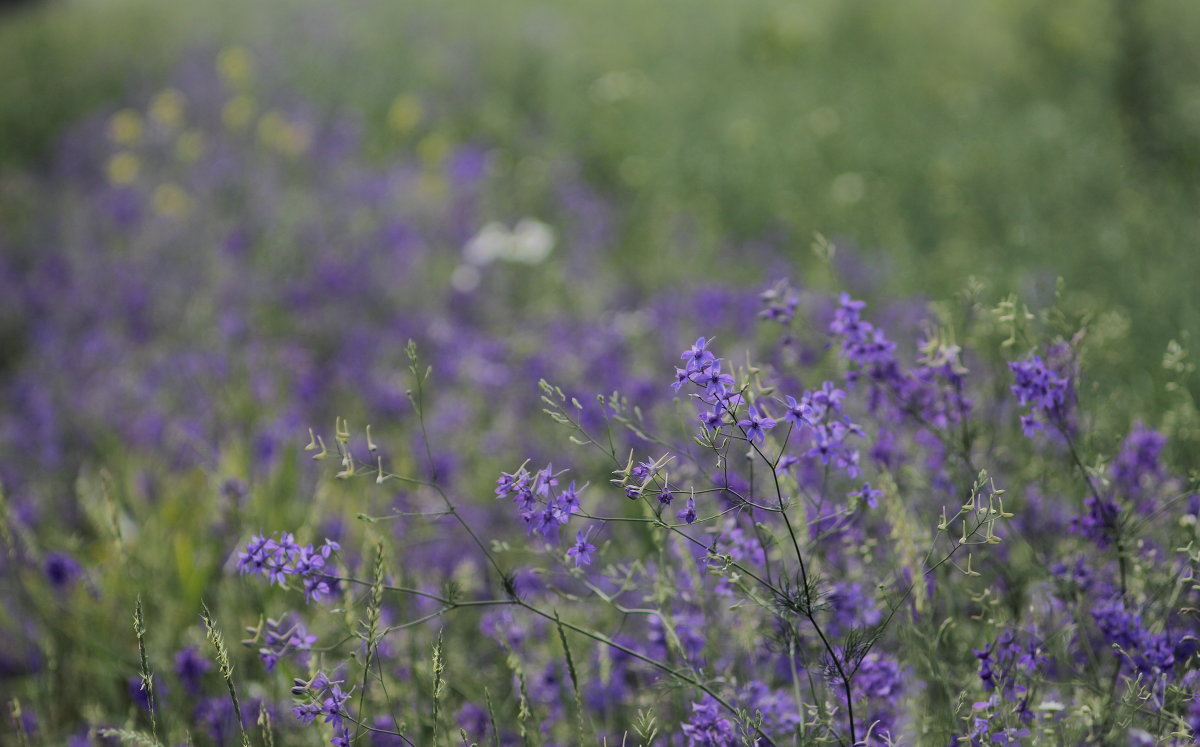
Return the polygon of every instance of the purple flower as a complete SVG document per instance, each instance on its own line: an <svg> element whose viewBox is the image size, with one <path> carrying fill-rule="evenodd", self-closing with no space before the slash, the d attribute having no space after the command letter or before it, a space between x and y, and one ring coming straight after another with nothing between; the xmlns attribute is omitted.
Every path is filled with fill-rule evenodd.
<svg viewBox="0 0 1200 747"><path fill-rule="evenodd" d="M575 544L566 552L574 561L576 566L585 565L590 565L592 559L591 555L595 552L596 547L588 542L587 537L583 531L578 531Z"/></svg>
<svg viewBox="0 0 1200 747"><path fill-rule="evenodd" d="M1153 486L1164 477L1161 456L1167 441L1165 436L1138 423L1123 442L1120 452L1109 469L1116 487L1132 500L1141 512L1148 513L1154 511Z"/></svg>
<svg viewBox="0 0 1200 747"><path fill-rule="evenodd" d="M723 399L731 390L735 380L731 375L722 373L719 360L714 360L707 368L700 372L693 374L694 382L705 388L707 396L718 399Z"/></svg>
<svg viewBox="0 0 1200 747"><path fill-rule="evenodd" d="M307 703L309 704L300 705L293 707L293 713L303 726L311 725L315 720L317 716L321 714L321 707L314 703Z"/></svg>
<svg viewBox="0 0 1200 747"><path fill-rule="evenodd" d="M752 443L757 442L762 443L765 439L765 431L774 428L776 424L775 420L760 413L755 405L751 405L748 411L747 418L738 422L738 424L745 432L747 437Z"/></svg>
<svg viewBox="0 0 1200 747"><path fill-rule="evenodd" d="M678 393L684 383L690 379L691 373L685 369L675 367L675 380L672 384L672 388L674 392Z"/></svg>
<svg viewBox="0 0 1200 747"><path fill-rule="evenodd" d="M851 498L858 497L871 508L878 508L878 499L882 497L882 491L873 489L870 483L864 483L861 489L852 493L847 497Z"/></svg>
<svg viewBox="0 0 1200 747"><path fill-rule="evenodd" d="M212 663L200 655L196 646L187 646L176 653L174 663L174 672L191 696L201 693L201 681L204 675L212 669Z"/></svg>
<svg viewBox="0 0 1200 747"><path fill-rule="evenodd" d="M693 497L689 497L686 502L684 508L678 512L677 517L688 524L694 523L697 518L696 505Z"/></svg>
<svg viewBox="0 0 1200 747"><path fill-rule="evenodd" d="M732 723L721 715L719 704L710 696L706 696L702 701L692 704L693 713L689 721L681 725L681 730L686 738L688 747L722 747L736 742L736 734Z"/></svg>
<svg viewBox="0 0 1200 747"><path fill-rule="evenodd" d="M302 623L298 622L285 629L283 622L272 619L268 619L262 629L263 643L258 652L259 656L268 672L273 670L280 658L292 653L302 666L307 662L307 653L317 641L317 636L310 634Z"/></svg>
<svg viewBox="0 0 1200 747"><path fill-rule="evenodd" d="M791 395L786 396L787 410L784 419L798 428L804 426L807 420L806 413L806 408Z"/></svg>
<svg viewBox="0 0 1200 747"><path fill-rule="evenodd" d="M707 365L715 360L715 356L707 350L708 341L704 337L700 337L692 347L684 351L681 356L682 360L687 361L686 368L687 372L699 371L703 370Z"/></svg>
<svg viewBox="0 0 1200 747"><path fill-rule="evenodd" d="M336 579L324 572L327 560L340 548L338 543L327 539L319 549L312 545L302 546L296 543L292 533L282 532L278 541L262 536L253 536L243 552L238 555L237 568L241 574L253 573L266 576L272 584L285 585L289 576L295 576L302 580L306 601L312 601L332 593L337 585Z"/></svg>
<svg viewBox="0 0 1200 747"><path fill-rule="evenodd" d="M722 412L717 409L703 411L699 414L698 418L703 427L711 431L719 430L724 421Z"/></svg>
<svg viewBox="0 0 1200 747"><path fill-rule="evenodd" d="M530 475L523 467L514 473L502 473L500 478L497 481L497 487L494 492L498 496L502 496L519 492L527 487Z"/></svg>
<svg viewBox="0 0 1200 747"><path fill-rule="evenodd" d="M799 303L799 296L790 286L786 280L781 280L778 284L762 293L759 298L765 307L759 313L759 319L775 321L782 325L787 325L793 318Z"/></svg>
<svg viewBox="0 0 1200 747"><path fill-rule="evenodd" d="M57 591L62 591L75 582L82 573L80 565L68 554L56 551L47 554L44 565L45 574L51 585Z"/></svg>
<svg viewBox="0 0 1200 747"><path fill-rule="evenodd" d="M1029 438L1046 423L1052 424L1059 428L1066 428L1066 407L1070 391L1070 382L1068 378L1058 373L1038 355L1032 355L1025 360L1010 362L1009 367L1016 379L1011 389L1020 404L1031 408L1030 413L1021 419L1023 433Z"/></svg>
<svg viewBox="0 0 1200 747"><path fill-rule="evenodd" d="M572 481L567 489L563 490L559 495L558 500L560 507L568 514L574 514L580 510L580 503L578 495L578 490L574 481Z"/></svg>
<svg viewBox="0 0 1200 747"><path fill-rule="evenodd" d="M562 473L554 473L552 465L548 464L547 466L535 474L534 479L533 492L538 495L544 497L548 496L552 488L558 485L557 475Z"/></svg>

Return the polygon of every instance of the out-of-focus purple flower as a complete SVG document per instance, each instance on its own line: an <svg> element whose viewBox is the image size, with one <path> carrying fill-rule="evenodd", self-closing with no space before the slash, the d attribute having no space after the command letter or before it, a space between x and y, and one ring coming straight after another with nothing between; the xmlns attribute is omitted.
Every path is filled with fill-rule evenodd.
<svg viewBox="0 0 1200 747"><path fill-rule="evenodd" d="M1155 507L1154 502L1147 492L1154 484L1163 479L1163 468L1161 462L1161 455L1166 445L1166 437L1157 431L1138 423L1125 439L1119 453L1110 466L1110 471L1114 485L1144 513L1153 511Z"/></svg>
<svg viewBox="0 0 1200 747"><path fill-rule="evenodd" d="M693 714L689 720L680 727L689 747L721 747L735 743L736 733L733 724L721 714L720 707L716 700L707 695L699 702L692 703Z"/></svg>
<svg viewBox="0 0 1200 747"><path fill-rule="evenodd" d="M200 655L197 647L189 645L177 652L174 661L174 672L190 695L196 696L202 691L202 677L212 669L212 663Z"/></svg>
<svg viewBox="0 0 1200 747"><path fill-rule="evenodd" d="M1066 408L1070 391L1070 380L1055 370L1038 355L1032 355L1021 361L1010 362L1009 366L1015 377L1015 382L1011 388L1020 405L1031 407L1030 413L1022 418L1022 427L1026 437L1031 437L1046 424L1052 424L1059 428L1066 428Z"/></svg>
<svg viewBox="0 0 1200 747"><path fill-rule="evenodd" d="M143 678L139 675L129 676L127 683L128 696L141 708L146 711L150 711L150 692L145 688ZM159 710L163 709L167 692L166 686L159 679L155 679L154 686L155 705Z"/></svg>
<svg viewBox="0 0 1200 747"><path fill-rule="evenodd" d="M310 634L300 621L287 626L283 621L268 619L261 630L257 631L262 637L262 645L257 652L267 672L273 670L281 658L291 654L301 666L307 665L307 654L317 641L317 636Z"/></svg>
<svg viewBox="0 0 1200 747"><path fill-rule="evenodd" d="M878 508L878 499L883 496L882 491L872 488L871 483L864 483L861 489L850 494L849 498L858 498L872 508Z"/></svg>
<svg viewBox="0 0 1200 747"><path fill-rule="evenodd" d="M47 554L44 565L45 574L52 587L57 591L64 590L73 584L82 574L82 569L72 556L63 552L54 551Z"/></svg>
<svg viewBox="0 0 1200 747"><path fill-rule="evenodd" d="M1117 653L1123 670L1133 670L1152 682L1158 680L1163 674L1172 672L1175 664L1174 648L1166 633L1152 633L1146 629L1141 616L1128 610L1122 599L1110 599L1098 603L1091 609L1092 616L1107 642L1121 650Z"/></svg>

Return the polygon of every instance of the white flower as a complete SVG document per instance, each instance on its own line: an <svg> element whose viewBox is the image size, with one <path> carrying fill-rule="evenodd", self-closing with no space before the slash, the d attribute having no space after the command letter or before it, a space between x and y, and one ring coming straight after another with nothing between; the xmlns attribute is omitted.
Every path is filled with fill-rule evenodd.
<svg viewBox="0 0 1200 747"><path fill-rule="evenodd" d="M513 261L534 264L540 263L546 259L554 248L555 240L555 234L552 228L543 222L530 218L526 218L517 223L511 235L511 242L509 248L509 254L504 258Z"/></svg>
<svg viewBox="0 0 1200 747"><path fill-rule="evenodd" d="M526 218L518 222L512 230L497 222L488 223L473 237L468 241L463 250L464 260L471 265L481 266L499 260L529 264L537 264L545 260L553 250L556 239L554 230L548 225L536 219Z"/></svg>
<svg viewBox="0 0 1200 747"><path fill-rule="evenodd" d="M511 242L511 234L505 226L497 222L487 223L473 238L468 241L463 250L464 258L467 262L477 265L486 265L505 254L508 246Z"/></svg>

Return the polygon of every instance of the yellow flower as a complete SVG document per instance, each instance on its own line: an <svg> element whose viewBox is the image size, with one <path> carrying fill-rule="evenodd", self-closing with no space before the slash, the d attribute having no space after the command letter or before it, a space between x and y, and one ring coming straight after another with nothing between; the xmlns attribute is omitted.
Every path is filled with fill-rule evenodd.
<svg viewBox="0 0 1200 747"><path fill-rule="evenodd" d="M110 158L107 165L107 175L110 182L117 185L128 185L137 179L140 169L140 162L137 156L128 152L120 152Z"/></svg>
<svg viewBox="0 0 1200 747"><path fill-rule="evenodd" d="M143 129L141 116L135 111L128 109L124 109L114 114L110 119L108 125L108 134L110 139L118 145L127 146L136 142L140 139Z"/></svg>
<svg viewBox="0 0 1200 747"><path fill-rule="evenodd" d="M451 148L451 143L446 137L438 133L434 132L421 139L417 146L417 154L427 165L434 166L439 165L448 154Z"/></svg>
<svg viewBox="0 0 1200 747"><path fill-rule="evenodd" d="M243 129L249 124L253 117L255 107L253 99L243 94L239 94L228 101L222 109L222 120L226 127L235 130Z"/></svg>
<svg viewBox="0 0 1200 747"><path fill-rule="evenodd" d="M422 105L416 98L408 95L401 95L394 100L389 109L387 119L389 126L399 134L408 134L419 124L424 114Z"/></svg>
<svg viewBox="0 0 1200 747"><path fill-rule="evenodd" d="M190 206L190 200L186 192L179 185L172 183L164 183L156 188L153 194L152 203L154 210L159 214L173 217L177 217L186 213Z"/></svg>
<svg viewBox="0 0 1200 747"><path fill-rule="evenodd" d="M149 109L151 118L168 127L178 127L182 122L185 99L181 93L174 89L166 89L158 94L152 101Z"/></svg>
<svg viewBox="0 0 1200 747"><path fill-rule="evenodd" d="M234 86L243 86L249 82L253 74L253 60L249 52L244 47L236 46L226 48L219 53L217 60L217 65L219 73L226 82Z"/></svg>
<svg viewBox="0 0 1200 747"><path fill-rule="evenodd" d="M203 136L200 132L192 130L181 133L176 143L175 152L177 159L185 163L192 163L196 161L203 155L204 149L204 140Z"/></svg>

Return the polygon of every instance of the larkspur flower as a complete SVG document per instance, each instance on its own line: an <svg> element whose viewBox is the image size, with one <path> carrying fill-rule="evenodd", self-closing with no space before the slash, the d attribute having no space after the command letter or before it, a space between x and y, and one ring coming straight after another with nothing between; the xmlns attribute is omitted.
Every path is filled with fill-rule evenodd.
<svg viewBox="0 0 1200 747"><path fill-rule="evenodd" d="M630 472L630 476L631 480L639 484L644 484L653 477L657 470L653 460L646 460L635 465Z"/></svg>
<svg viewBox="0 0 1200 747"><path fill-rule="evenodd" d="M691 374L687 369L675 368L675 379L672 384L672 388L674 392L678 393L684 384L689 381Z"/></svg>
<svg viewBox="0 0 1200 747"><path fill-rule="evenodd" d="M732 723L722 715L718 703L710 696L706 696L702 701L692 703L693 716L680 727L689 747L719 747L736 743L736 734Z"/></svg>
<svg viewBox="0 0 1200 747"><path fill-rule="evenodd" d="M344 729L344 720L349 714L347 707L354 689L353 686L349 691L345 691L340 687L340 683L335 682L330 685L320 707L320 713L324 715L324 722L331 724L335 731Z"/></svg>
<svg viewBox="0 0 1200 747"><path fill-rule="evenodd" d="M861 489L850 494L848 497L860 499L871 508L878 508L878 499L883 496L882 491L872 488L871 483L864 483Z"/></svg>
<svg viewBox="0 0 1200 747"><path fill-rule="evenodd" d="M799 463L799 458L789 454L785 454L780 458L776 467L776 472L779 474L784 474L789 472L793 466Z"/></svg>
<svg viewBox="0 0 1200 747"><path fill-rule="evenodd" d="M268 672L272 671L280 659L286 655L292 655L301 666L307 664L307 653L317 641L317 636L310 634L302 623L298 622L286 627L280 620L268 619L260 631L263 645L258 650L259 657Z"/></svg>
<svg viewBox="0 0 1200 747"><path fill-rule="evenodd" d="M722 373L720 360L714 360L707 368L700 372L693 374L693 381L705 388L705 393L709 398L722 399L731 392L735 381L732 375Z"/></svg>
<svg viewBox="0 0 1200 747"><path fill-rule="evenodd" d="M572 514L577 513L580 509L579 490L576 486L576 484L573 480L568 487L559 494L558 499L559 506L568 514Z"/></svg>
<svg viewBox="0 0 1200 747"><path fill-rule="evenodd" d="M321 707L313 702L308 704L298 705L293 707L293 713L300 723L305 726L311 725L322 712Z"/></svg>
<svg viewBox="0 0 1200 747"><path fill-rule="evenodd" d="M684 508L677 513L677 517L686 523L691 524L695 522L697 518L696 505L693 497L689 497L686 502Z"/></svg>
<svg viewBox="0 0 1200 747"><path fill-rule="evenodd" d="M761 443L765 441L765 432L775 427L776 423L774 419L759 412L756 405L751 405L748 410L747 417L737 423L745 432L747 437L751 443Z"/></svg>
<svg viewBox="0 0 1200 747"><path fill-rule="evenodd" d="M495 490L496 496L504 496L519 491L527 486L529 479L529 473L523 468L522 468L513 473L503 473L497 480L497 486Z"/></svg>
<svg viewBox="0 0 1200 747"><path fill-rule="evenodd" d="M1059 429L1067 428L1067 405L1070 394L1070 380L1052 367L1039 355L1031 355L1026 359L1008 363L1016 381L1010 388L1020 404L1031 408L1030 412L1021 418L1022 429L1026 437L1031 437L1047 423Z"/></svg>
<svg viewBox="0 0 1200 747"><path fill-rule="evenodd" d="M190 695L198 695L202 689L201 683L203 676L212 669L212 664L200 654L196 646L186 646L175 654L173 670Z"/></svg>
<svg viewBox="0 0 1200 747"><path fill-rule="evenodd" d="M787 410L784 419L798 428L804 426L807 421L806 413L807 409L802 403L797 401L792 395L786 396Z"/></svg>
<svg viewBox="0 0 1200 747"><path fill-rule="evenodd" d="M239 572L243 574L253 573L266 576L271 584L286 585L290 576L302 580L306 601L310 602L333 593L337 585L336 579L325 573L324 568L334 552L341 548L338 543L328 539L317 549L312 545L302 546L296 543L292 533L282 532L278 540L258 535L253 536L243 552L239 554L237 565Z"/></svg>
<svg viewBox="0 0 1200 747"><path fill-rule="evenodd" d="M784 279L773 287L760 294L760 300L765 307L759 313L759 319L775 321L782 325L787 325L794 316L799 304L799 296Z"/></svg>
<svg viewBox="0 0 1200 747"><path fill-rule="evenodd" d="M722 412L716 409L712 410L705 410L700 413L698 418L703 427L712 431L718 430L722 426L724 419Z"/></svg>
<svg viewBox="0 0 1200 747"><path fill-rule="evenodd" d="M709 343L704 337L700 337L691 348L684 351L681 356L682 360L687 361L686 367L689 372L703 370L707 365L715 360L715 355L706 349Z"/></svg>
<svg viewBox="0 0 1200 747"><path fill-rule="evenodd" d="M553 466L548 464L546 467L536 473L534 477L533 492L542 497L548 496L553 488L558 486L558 482L557 477L559 473L553 473Z"/></svg>
<svg viewBox="0 0 1200 747"><path fill-rule="evenodd" d="M63 591L73 584L82 574L82 567L67 553L55 551L47 554L44 564L44 569L47 580L56 591Z"/></svg>
<svg viewBox="0 0 1200 747"><path fill-rule="evenodd" d="M592 559L592 555L596 549L594 545L588 542L587 535L582 531L578 531L576 537L576 542L568 549L567 553L574 561L576 566L585 565L590 565Z"/></svg>

